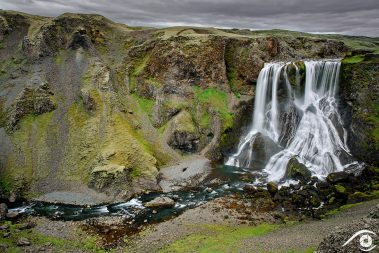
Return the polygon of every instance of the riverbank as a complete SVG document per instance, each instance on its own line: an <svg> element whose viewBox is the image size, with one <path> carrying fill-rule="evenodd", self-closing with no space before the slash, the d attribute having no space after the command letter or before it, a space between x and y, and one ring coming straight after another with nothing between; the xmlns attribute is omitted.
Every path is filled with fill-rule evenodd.
<svg viewBox="0 0 379 253"><path fill-rule="evenodd" d="M1 229L0 247L3 252L102 252L113 247L112 252L207 252L211 250L219 252L231 252L236 250L240 252L289 252L313 252L326 236L358 222L367 216L379 203L379 199L369 201L343 207L336 211L331 212L323 219L319 220L296 217L283 216L276 212L248 212L243 208L236 208L236 206L248 205L247 201L231 197L224 197L207 203L199 207L185 211L182 215L158 224L150 224L139 227L132 231L130 226L128 231L121 217L105 217L81 221L58 221L40 217L29 216L22 220L15 222L1 222ZM378 223L373 222L370 227L364 227L377 233Z"/></svg>

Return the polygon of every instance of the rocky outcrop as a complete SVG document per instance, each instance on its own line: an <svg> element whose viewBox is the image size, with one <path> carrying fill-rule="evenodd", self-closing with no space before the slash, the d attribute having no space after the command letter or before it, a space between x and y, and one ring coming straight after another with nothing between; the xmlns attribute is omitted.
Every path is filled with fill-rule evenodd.
<svg viewBox="0 0 379 253"><path fill-rule="evenodd" d="M16 99L11 109L9 123L9 129L13 129L17 124L21 118L29 114L38 115L48 112L50 112L54 110L56 106L55 102L53 100L53 93L51 92L47 83L37 84L37 87L28 87L24 88L20 95Z"/></svg>
<svg viewBox="0 0 379 253"><path fill-rule="evenodd" d="M168 135L168 144L175 149L177 149L185 153L192 153L198 151L199 134L190 114L185 111L183 111L175 117L171 123L170 128Z"/></svg>
<svg viewBox="0 0 379 253"><path fill-rule="evenodd" d="M348 144L353 155L362 160L377 166L379 165L379 121L378 117L379 113L379 59L371 56L355 55L342 60L340 88L340 96L342 100L341 110L344 114L345 128L348 129Z"/></svg>

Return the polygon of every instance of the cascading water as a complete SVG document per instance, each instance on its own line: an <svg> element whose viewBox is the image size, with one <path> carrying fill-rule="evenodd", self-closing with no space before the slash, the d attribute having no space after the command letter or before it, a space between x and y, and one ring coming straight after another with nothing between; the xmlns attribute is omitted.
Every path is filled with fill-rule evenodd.
<svg viewBox="0 0 379 253"><path fill-rule="evenodd" d="M259 75L257 83L253 121L251 128L239 143L237 152L227 160L226 165L250 168L259 167L260 162L268 181L279 181L284 179L290 159L295 158L309 169L316 176L323 177L331 172L340 171L354 163L349 152L346 142L346 132L342 125L342 121L337 109L336 95L338 84L340 65L340 61L305 61L305 84L301 85L299 67L294 63L269 63L264 66ZM290 68L294 69L295 80L291 85L289 73ZM267 158L261 158L263 153Z"/></svg>

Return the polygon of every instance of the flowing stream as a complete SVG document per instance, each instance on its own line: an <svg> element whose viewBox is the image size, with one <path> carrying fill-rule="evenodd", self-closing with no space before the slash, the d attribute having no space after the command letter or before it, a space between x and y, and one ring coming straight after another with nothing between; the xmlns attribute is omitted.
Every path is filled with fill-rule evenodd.
<svg viewBox="0 0 379 253"><path fill-rule="evenodd" d="M238 167L252 168L261 167L268 181L282 182L285 178L288 163L291 158L295 158L309 169L313 175L323 178L332 172L341 171L356 163L352 158L346 143L347 132L343 127L341 117L337 109L337 94L340 66L340 62L335 60L327 61L305 61L305 77L303 81L300 73L298 63L287 63L281 62L265 64L258 77L252 126L247 133L241 139L236 153L229 157L225 164Z"/></svg>

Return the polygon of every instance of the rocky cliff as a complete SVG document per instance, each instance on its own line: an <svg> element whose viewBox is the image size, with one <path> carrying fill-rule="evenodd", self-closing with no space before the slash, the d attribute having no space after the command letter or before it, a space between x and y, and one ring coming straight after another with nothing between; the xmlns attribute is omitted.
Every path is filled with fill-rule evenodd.
<svg viewBox="0 0 379 253"><path fill-rule="evenodd" d="M54 191L77 191L96 195L104 201L125 199L142 191L159 190L156 178L160 167L177 162L184 155L199 153L217 161L236 144L242 128L250 118L257 76L264 63L269 61L311 58L341 58L352 50L351 46L364 45L365 50L379 43L354 38L331 36L315 36L307 34L276 31L266 32L179 27L162 29L146 28L137 28L115 23L99 15L64 14L55 18L42 17L7 11L0 11L0 186L5 197L10 191L27 198ZM343 91L346 100L363 104L368 93L357 99L348 97L361 87L352 83ZM358 75L347 69L343 72L349 81L355 81L347 76L353 73L358 79L365 73L364 67L359 67ZM373 156L361 149L361 159L371 160ZM352 121L352 129L360 128L359 116ZM377 72L370 77L377 80Z"/></svg>

